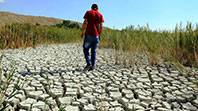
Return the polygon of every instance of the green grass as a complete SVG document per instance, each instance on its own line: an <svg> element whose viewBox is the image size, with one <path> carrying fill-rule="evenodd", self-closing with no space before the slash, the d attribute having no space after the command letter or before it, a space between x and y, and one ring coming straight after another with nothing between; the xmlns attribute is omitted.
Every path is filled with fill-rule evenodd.
<svg viewBox="0 0 198 111"><path fill-rule="evenodd" d="M74 42L78 41L80 30L78 29L72 28L68 28L62 27L64 28L59 28L55 26L45 26L26 24L21 24L15 23L11 25L7 25L0 28L0 49L14 48L18 48L23 47L21 48L31 47L35 47L39 44L54 43L61 43Z"/></svg>
<svg viewBox="0 0 198 111"><path fill-rule="evenodd" d="M148 24L147 27L140 27L140 26L136 28L133 26L127 27L126 29L119 31L120 30L115 30L107 29L103 31L102 40L103 41L99 44L103 47L110 47L115 48L115 50L120 52L122 51L126 51L132 53L127 55L130 57L133 52L143 52L147 54L148 56L149 62L152 64L158 64L159 58L164 58L164 59L169 61L178 63L178 61L181 65L192 66L197 66L198 64L198 25L193 25L190 23L188 23L185 29L181 25L179 29L177 25L175 29L175 30L171 32L172 31L165 31L167 30L159 31L154 31L150 30ZM120 54L115 54L116 57ZM171 58L173 59L168 59Z"/></svg>

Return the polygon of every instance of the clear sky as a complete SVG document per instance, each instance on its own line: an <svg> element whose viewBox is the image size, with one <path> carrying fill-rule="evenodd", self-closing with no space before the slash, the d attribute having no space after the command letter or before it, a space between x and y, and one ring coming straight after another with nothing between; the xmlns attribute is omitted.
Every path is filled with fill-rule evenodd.
<svg viewBox="0 0 198 111"><path fill-rule="evenodd" d="M139 25L144 26L148 23L151 29L155 30L156 29L162 29L171 30L175 28L176 24L180 24L181 21L185 25L188 21L193 23L193 24L197 23L198 19L198 0L0 0L0 11L12 12L13 13L38 16L53 17L67 20L71 20L79 22L83 22L83 16L87 10L90 10L91 5L94 3L98 4L99 8L99 12L103 15L105 21L104 26L112 28L121 29L127 26L132 25L136 26Z"/></svg>

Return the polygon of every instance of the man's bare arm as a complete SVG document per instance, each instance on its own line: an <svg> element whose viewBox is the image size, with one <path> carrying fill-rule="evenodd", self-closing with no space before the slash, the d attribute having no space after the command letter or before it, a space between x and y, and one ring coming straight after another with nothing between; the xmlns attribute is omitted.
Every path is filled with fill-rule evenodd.
<svg viewBox="0 0 198 111"><path fill-rule="evenodd" d="M101 22L100 25L100 31L99 29L100 36L102 34L103 26L103 22Z"/></svg>
<svg viewBox="0 0 198 111"><path fill-rule="evenodd" d="M82 26L81 37L82 38L83 38L85 29L86 29L87 25L87 19L85 19Z"/></svg>

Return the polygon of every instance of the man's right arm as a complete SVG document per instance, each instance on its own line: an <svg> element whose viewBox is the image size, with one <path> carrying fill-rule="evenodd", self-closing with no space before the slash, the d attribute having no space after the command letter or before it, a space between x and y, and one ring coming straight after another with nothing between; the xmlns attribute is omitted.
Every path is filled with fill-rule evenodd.
<svg viewBox="0 0 198 111"><path fill-rule="evenodd" d="M87 19L84 19L84 21L82 27L81 34L81 38L83 38L85 29L86 29L87 23Z"/></svg>
<svg viewBox="0 0 198 111"><path fill-rule="evenodd" d="M101 35L102 34L103 26L103 22L100 23L100 27L99 34Z"/></svg>

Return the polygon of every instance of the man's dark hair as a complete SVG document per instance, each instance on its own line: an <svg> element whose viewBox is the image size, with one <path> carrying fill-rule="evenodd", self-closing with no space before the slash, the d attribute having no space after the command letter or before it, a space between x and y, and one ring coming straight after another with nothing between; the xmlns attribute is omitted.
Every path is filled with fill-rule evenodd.
<svg viewBox="0 0 198 111"><path fill-rule="evenodd" d="M96 4L92 4L91 8L94 10L97 10L98 9L98 5Z"/></svg>

